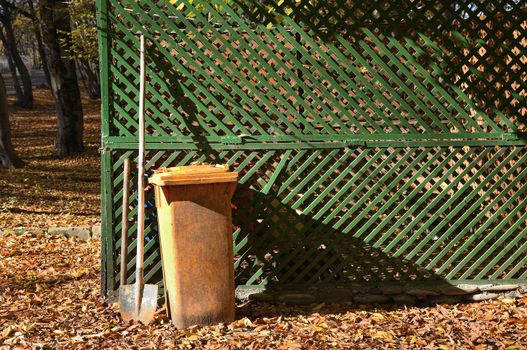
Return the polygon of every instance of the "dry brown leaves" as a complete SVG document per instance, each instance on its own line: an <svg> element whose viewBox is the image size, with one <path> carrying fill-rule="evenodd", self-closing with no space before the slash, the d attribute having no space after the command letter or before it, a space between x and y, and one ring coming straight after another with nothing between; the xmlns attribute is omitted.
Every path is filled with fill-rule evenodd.
<svg viewBox="0 0 527 350"><path fill-rule="evenodd" d="M99 242L33 234L20 236L0 234L0 349L30 348L53 349L99 349L104 348L123 349L127 348L142 349L165 348L194 349L383 349L524 349L527 344L527 298L518 300L503 299L490 302L422 308L414 307L362 307L349 304L314 305L303 307L274 306L267 304L248 303L238 307L238 320L231 324L222 324L210 327L193 327L183 330L174 329L160 310L154 323L148 327L121 323L116 305L107 305L99 295Z"/></svg>
<svg viewBox="0 0 527 350"><path fill-rule="evenodd" d="M80 156L58 160L54 155L54 140L56 132L56 120L53 101L50 92L46 90L37 90L34 92L35 104L34 109L30 110L11 108L11 121L13 141L17 153L27 163L23 169L0 171L0 229L23 227L75 226L92 225L99 221L100 210L99 181L100 174L98 149L100 142L100 124L99 101L83 100L85 131L85 144L86 152ZM14 102L13 97L10 102Z"/></svg>

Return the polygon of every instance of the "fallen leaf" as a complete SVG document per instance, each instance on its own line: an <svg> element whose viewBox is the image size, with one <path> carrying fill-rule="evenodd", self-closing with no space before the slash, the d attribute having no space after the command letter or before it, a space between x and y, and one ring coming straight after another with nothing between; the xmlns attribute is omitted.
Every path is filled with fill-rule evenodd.
<svg viewBox="0 0 527 350"><path fill-rule="evenodd" d="M8 326L3 329L1 334L2 338L8 338L14 329L14 327L10 325L11 326Z"/></svg>
<svg viewBox="0 0 527 350"><path fill-rule="evenodd" d="M449 345L442 344L438 346L438 349L445 350L454 350L454 347L453 347Z"/></svg>
<svg viewBox="0 0 527 350"><path fill-rule="evenodd" d="M385 320L384 314L383 316L381 313L372 313L370 317L371 319L376 321L379 322Z"/></svg>
<svg viewBox="0 0 527 350"><path fill-rule="evenodd" d="M391 333L384 331L378 331L373 334L373 338L384 342L393 343L394 341L393 335Z"/></svg>
<svg viewBox="0 0 527 350"><path fill-rule="evenodd" d="M422 339L419 338L415 336L412 336L410 340L410 344L413 345L423 345L421 346L427 345L427 342Z"/></svg>

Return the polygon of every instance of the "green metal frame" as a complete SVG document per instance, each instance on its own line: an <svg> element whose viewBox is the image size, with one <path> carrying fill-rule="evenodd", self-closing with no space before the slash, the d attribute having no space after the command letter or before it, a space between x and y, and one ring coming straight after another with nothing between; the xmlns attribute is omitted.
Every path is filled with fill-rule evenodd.
<svg viewBox="0 0 527 350"><path fill-rule="evenodd" d="M162 1L98 0L99 42L102 84L102 249L101 290L106 296L118 289L118 256L120 249L122 167L125 157L137 157L138 33L148 37L147 169L199 162L227 163L240 173L240 185L234 200L234 231L237 287L263 289L348 285L356 283L425 283L431 281L483 283L524 282L527 277L527 204L525 188L527 92L525 32L527 5L488 0L478 11L465 2L417 1L344 2L335 0L279 1L234 0ZM145 281L162 281L154 209L148 208ZM135 241L130 238L129 283L133 278ZM132 193L130 218L136 214L136 193ZM133 222L128 233L133 237Z"/></svg>

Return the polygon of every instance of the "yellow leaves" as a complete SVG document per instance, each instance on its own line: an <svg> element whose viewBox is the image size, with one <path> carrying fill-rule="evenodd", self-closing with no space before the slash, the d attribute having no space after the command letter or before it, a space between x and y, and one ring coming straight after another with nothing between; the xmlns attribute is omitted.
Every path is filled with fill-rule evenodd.
<svg viewBox="0 0 527 350"><path fill-rule="evenodd" d="M245 317L237 321L236 322L236 323L245 327L252 327L253 325L252 321L246 317Z"/></svg>
<svg viewBox="0 0 527 350"><path fill-rule="evenodd" d="M377 322L381 322L385 320L385 316L380 313L372 313L370 317L373 320Z"/></svg>
<svg viewBox="0 0 527 350"><path fill-rule="evenodd" d="M454 350L456 349L452 346L444 344L442 344L438 346L438 349L443 350Z"/></svg>
<svg viewBox="0 0 527 350"><path fill-rule="evenodd" d="M0 337L0 339L4 339L9 337L13 331L14 330L14 326L10 325L6 327L2 330Z"/></svg>
<svg viewBox="0 0 527 350"><path fill-rule="evenodd" d="M417 337L418 336L413 335L410 340L410 345L416 345L423 346L427 345L427 343L426 341L422 339Z"/></svg>
<svg viewBox="0 0 527 350"><path fill-rule="evenodd" d="M224 7L220 4L215 4L213 5L215 10L218 12L220 12L223 8Z"/></svg>
<svg viewBox="0 0 527 350"><path fill-rule="evenodd" d="M323 323L321 324L309 327L314 333L321 333L325 332L327 328L328 328L326 324Z"/></svg>
<svg viewBox="0 0 527 350"><path fill-rule="evenodd" d="M295 349L299 350L304 348L302 342L297 341L293 341L287 340L280 348L280 349L287 350L295 350Z"/></svg>
<svg viewBox="0 0 527 350"><path fill-rule="evenodd" d="M39 348L54 348L59 343L65 348L180 348L211 349L233 348L246 349L316 349L377 348L402 349L468 349L479 350L494 348L514 350L522 348L527 317L527 299L517 299L514 304L523 307L512 307L497 300L485 303L460 304L456 306L391 308L374 310L354 307L347 304L322 304L299 307L250 302L236 310L242 315L233 323L226 325L221 324L208 327L195 327L185 330L175 328L160 315L151 326L131 325L121 322L116 304L103 301L99 294L98 259L98 243L73 241L57 237L47 237L37 240L26 237L0 235L0 247L10 250L16 247L20 250L16 257L0 256L0 284L19 288L0 292L0 344L7 344L9 349L22 345L22 341L32 344L43 344ZM25 289L24 284L28 275L35 281ZM493 344L486 343L487 339L492 339Z"/></svg>
<svg viewBox="0 0 527 350"><path fill-rule="evenodd" d="M275 12L276 11L275 7L274 7L270 5L266 5L266 9L267 13L271 14Z"/></svg>
<svg viewBox="0 0 527 350"><path fill-rule="evenodd" d="M196 2L194 5L194 0L169 0L170 4L175 5L178 11L184 11L186 8L190 10L186 15L187 18L192 18L196 17L196 13L191 9L194 8L197 13L202 13L206 11L207 7L201 0ZM223 10L225 4L227 4L232 0L207 0L214 9L219 12Z"/></svg>
<svg viewBox="0 0 527 350"><path fill-rule="evenodd" d="M79 270L74 270L71 274L72 277L77 278L81 277L83 274L83 272Z"/></svg>
<svg viewBox="0 0 527 350"><path fill-rule="evenodd" d="M390 333L386 331L376 331L376 332L372 334L372 338L379 341L387 343L395 343L394 336Z"/></svg>
<svg viewBox="0 0 527 350"><path fill-rule="evenodd" d="M500 303L504 305L514 305L516 303L516 299L510 298L502 298L501 300L500 298Z"/></svg>
<svg viewBox="0 0 527 350"><path fill-rule="evenodd" d="M23 321L17 324L9 325L3 329L0 333L0 345L4 344L16 344L17 339L24 338L26 334L27 334L34 330L36 324L32 323L28 323ZM0 349L4 349L1 346Z"/></svg>
<svg viewBox="0 0 527 350"><path fill-rule="evenodd" d="M198 12L204 12L205 8L205 5L201 2L197 4L196 4L195 8L197 11Z"/></svg>
<svg viewBox="0 0 527 350"><path fill-rule="evenodd" d="M186 340L191 341L195 341L199 339L200 337L196 334L192 334L188 336L187 335Z"/></svg>
<svg viewBox="0 0 527 350"><path fill-rule="evenodd" d="M436 330L438 334L443 336L443 335L447 334L446 333L445 329L441 327L437 327Z"/></svg>

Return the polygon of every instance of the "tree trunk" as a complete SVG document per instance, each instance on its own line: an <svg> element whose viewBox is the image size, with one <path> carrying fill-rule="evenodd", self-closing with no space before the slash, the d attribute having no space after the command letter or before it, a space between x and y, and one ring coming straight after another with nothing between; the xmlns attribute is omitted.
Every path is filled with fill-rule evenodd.
<svg viewBox="0 0 527 350"><path fill-rule="evenodd" d="M17 103L18 105L22 104L23 98L23 93L18 76L16 67L12 59L12 57L9 51L9 47L7 46L7 42L3 32L2 28L0 28L0 40L3 44L6 52L6 56L9 68L12 78L13 84L17 99Z"/></svg>
<svg viewBox="0 0 527 350"><path fill-rule="evenodd" d="M51 80L48 66L47 59L42 40L42 32L40 26L39 20L34 7L33 0L27 0L30 15L31 13L31 19L33 27L33 31L36 38L37 48L41 59L42 67L48 86L51 86Z"/></svg>
<svg viewBox="0 0 527 350"><path fill-rule="evenodd" d="M14 150L12 146L11 139L9 118L7 102L7 97L6 93L5 86L3 79L0 74L0 169L22 167L23 163L20 158L16 155Z"/></svg>
<svg viewBox="0 0 527 350"><path fill-rule="evenodd" d="M100 84L99 77L93 70L88 61L84 60L78 60L78 67L80 72L88 94L91 99L100 99Z"/></svg>
<svg viewBox="0 0 527 350"><path fill-rule="evenodd" d="M5 44L20 75L23 91L23 99L20 103L20 106L24 108L33 108L33 97L32 84L30 74L21 57L18 50L16 39L12 25L12 17L9 6L3 3L3 13L0 18L5 31Z"/></svg>
<svg viewBox="0 0 527 350"><path fill-rule="evenodd" d="M61 47L59 40L61 33L70 33L70 19L66 3L60 0L40 0L40 6L43 38L51 81L51 88L55 101L58 130L55 145L57 155L62 157L76 154L83 151L83 114L80 94L74 61L68 58L66 51L67 47Z"/></svg>

